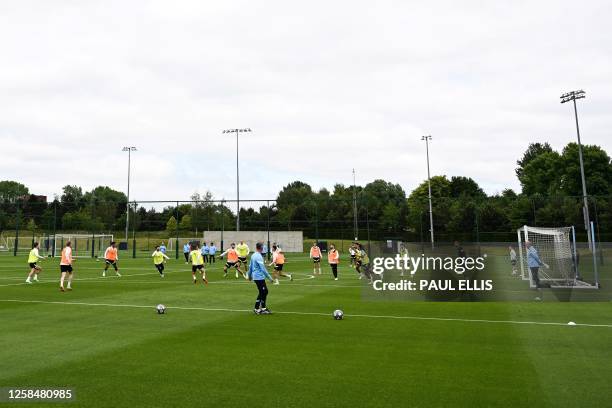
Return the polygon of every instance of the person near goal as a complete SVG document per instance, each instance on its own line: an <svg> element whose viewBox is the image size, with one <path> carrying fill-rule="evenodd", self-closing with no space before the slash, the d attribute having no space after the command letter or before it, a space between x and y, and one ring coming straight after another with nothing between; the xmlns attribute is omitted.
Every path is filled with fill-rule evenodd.
<svg viewBox="0 0 612 408"><path fill-rule="evenodd" d="M544 267L548 269L550 266L543 262L540 258L536 248L532 244L530 241L526 241L525 244L527 251L527 263L530 270L531 275L536 288L540 288L539 269L540 267Z"/></svg>
<svg viewBox="0 0 612 408"><path fill-rule="evenodd" d="M512 268L512 275L517 275L518 271L517 270L517 256L516 252L512 246L509 246L509 251L510 261Z"/></svg>

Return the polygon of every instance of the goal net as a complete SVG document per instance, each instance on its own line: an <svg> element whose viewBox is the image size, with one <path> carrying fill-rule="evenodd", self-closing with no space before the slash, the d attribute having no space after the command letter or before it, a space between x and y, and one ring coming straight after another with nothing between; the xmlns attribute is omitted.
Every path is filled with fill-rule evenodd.
<svg viewBox="0 0 612 408"><path fill-rule="evenodd" d="M546 286L559 288L568 287L592 287L594 286L581 280L578 272L576 260L575 232L573 227L543 228L525 226L517 230L521 273L522 279L529 280L531 288L536 286L528 264L528 255L525 243L529 242L535 249L541 261L548 266L539 268L538 275L540 282Z"/></svg>
<svg viewBox="0 0 612 408"><path fill-rule="evenodd" d="M102 258L106 249L114 239L113 234L88 235L90 234L56 234L51 240L50 254L55 257L61 257L61 252L67 242L70 241L74 257L91 257Z"/></svg>
<svg viewBox="0 0 612 408"><path fill-rule="evenodd" d="M16 250L19 253L28 253L32 248L32 243L37 241L40 245L40 251L41 255L45 255L49 253L50 244L49 244L50 236L45 235L37 236L26 235L17 237L13 236L5 236L4 234L0 234L0 252L12 252Z"/></svg>
<svg viewBox="0 0 612 408"><path fill-rule="evenodd" d="M200 245L204 240L200 237L195 237L191 238L187 237L179 237L178 240L179 252L182 252L185 244L196 244ZM167 244L167 251L171 252L176 250L177 238L170 238L164 242L168 243Z"/></svg>

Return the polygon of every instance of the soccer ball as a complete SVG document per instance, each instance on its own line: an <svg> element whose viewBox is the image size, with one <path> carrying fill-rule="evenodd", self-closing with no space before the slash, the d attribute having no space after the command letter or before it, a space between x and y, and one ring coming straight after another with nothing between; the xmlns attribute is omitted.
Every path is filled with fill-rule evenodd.
<svg viewBox="0 0 612 408"><path fill-rule="evenodd" d="M338 309L333 311L333 318L336 320L342 320L344 315L343 311Z"/></svg>
<svg viewBox="0 0 612 408"><path fill-rule="evenodd" d="M166 307L162 304L158 304L156 307L157 313L160 314L164 314L166 310Z"/></svg>

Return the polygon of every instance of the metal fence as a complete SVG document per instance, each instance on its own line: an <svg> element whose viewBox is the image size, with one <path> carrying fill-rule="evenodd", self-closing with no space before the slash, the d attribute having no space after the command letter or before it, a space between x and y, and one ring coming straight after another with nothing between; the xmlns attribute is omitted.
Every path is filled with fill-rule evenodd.
<svg viewBox="0 0 612 408"><path fill-rule="evenodd" d="M426 200L409 199L398 202L361 197L342 199L329 196L318 199L297 199L293 202L279 202L273 199L240 201L240 222L237 226L236 205L235 200L159 201L109 202L93 200L76 202L17 200L0 202L0 251L14 255L28 251L34 241L48 243L41 250L52 253L56 235L79 234L92 237L92 244L99 235L112 236L131 257L147 256L160 243L170 243L176 257L180 255L180 244L187 238L203 237L204 231L235 231L238 227L244 231L303 231L305 251L312 241L332 241L342 249L355 240L377 245L392 240L410 243L424 251L431 250L428 204ZM547 227L576 226L578 242L586 242L581 197L551 197L498 196L485 199L474 199L469 197L435 198L433 205L434 234L435 240L433 248L457 241L478 247L483 243L516 242L516 229L523 225ZM612 242L612 197L589 197L589 205L600 256L603 263L603 242ZM221 251L228 246L228 242L220 242ZM129 222L126 226L126 212L129 211Z"/></svg>

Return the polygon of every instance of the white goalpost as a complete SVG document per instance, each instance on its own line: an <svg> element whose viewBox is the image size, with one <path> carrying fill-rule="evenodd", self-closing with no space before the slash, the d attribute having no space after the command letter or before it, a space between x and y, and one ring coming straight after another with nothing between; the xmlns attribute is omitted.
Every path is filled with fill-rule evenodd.
<svg viewBox="0 0 612 408"><path fill-rule="evenodd" d="M527 251L524 244L529 241L536 250L541 261L546 264L549 268L540 268L538 272L539 279L543 284L552 288L597 288L597 286L586 282L581 279L578 267L574 226L568 227L547 228L524 226L517 230L521 275L522 279L530 281L530 287L535 287L534 280L527 262Z"/></svg>
<svg viewBox="0 0 612 408"><path fill-rule="evenodd" d="M18 240L15 236L6 236L0 232L0 252L11 252L15 250L15 246L17 245L17 252L20 253L29 252L32 248L32 242L39 242L41 249L41 253L46 254L50 246L45 246L49 241L49 236L44 235L36 236L26 235L20 236Z"/></svg>
<svg viewBox="0 0 612 408"><path fill-rule="evenodd" d="M112 234L57 234L51 237L52 245L50 250L50 254L55 257L61 256L61 252L66 242L70 241L74 257L92 257L99 258L103 257L104 252L114 238Z"/></svg>
<svg viewBox="0 0 612 408"><path fill-rule="evenodd" d="M183 247L185 244L198 243L203 243L203 237L191 237L193 238L185 237L179 237L178 240L179 248L179 252L183 252ZM171 237L166 240L167 251L176 251L176 243L177 237Z"/></svg>

